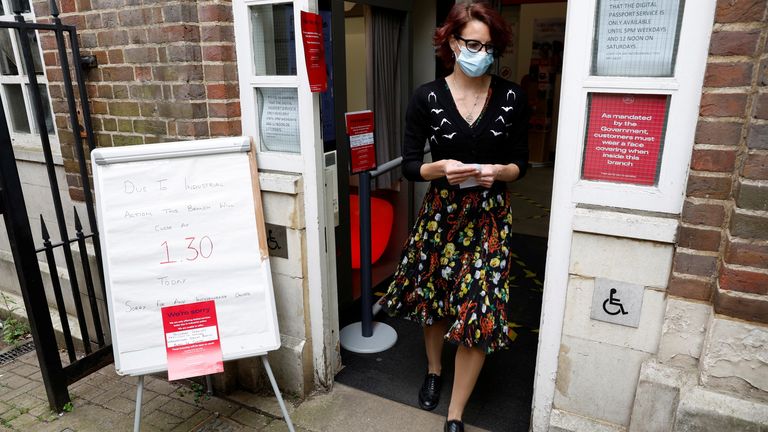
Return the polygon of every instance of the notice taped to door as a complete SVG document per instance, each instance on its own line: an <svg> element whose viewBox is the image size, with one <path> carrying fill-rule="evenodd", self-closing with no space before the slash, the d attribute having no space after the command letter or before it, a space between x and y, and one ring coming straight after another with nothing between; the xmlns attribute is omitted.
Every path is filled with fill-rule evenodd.
<svg viewBox="0 0 768 432"><path fill-rule="evenodd" d="M223 360L255 356L278 348L280 344L255 161L249 138L236 137L212 140L97 149L92 152L92 157L99 229L115 364L118 373L137 375L167 370L167 360L162 308L208 301L214 301Z"/></svg>

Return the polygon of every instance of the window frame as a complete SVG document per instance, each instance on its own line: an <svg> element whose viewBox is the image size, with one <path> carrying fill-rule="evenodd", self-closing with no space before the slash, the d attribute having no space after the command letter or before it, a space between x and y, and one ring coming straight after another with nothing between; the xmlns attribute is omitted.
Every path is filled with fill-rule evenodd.
<svg viewBox="0 0 768 432"><path fill-rule="evenodd" d="M581 89L577 100L570 103L570 107L580 107L579 115L561 116L560 128L578 132L560 136L559 150L570 155L575 166L572 191L574 203L675 214L681 212L688 169L693 148L695 126L698 116L708 46L701 46L701 41L708 41L711 29L699 24L706 19L707 8L695 8L688 1L683 9L677 36L677 51L673 66L674 74L670 77L652 77L600 76L592 75L593 58L596 54L593 46L596 35L596 12L592 14L576 37L571 34L569 50L581 53L582 64L570 70L580 75ZM589 93L622 93L670 95L667 126L663 144L658 182L656 186L645 186L620 183L586 180L581 178L587 122L586 107ZM596 11L598 0L587 0L587 4L579 5L590 11ZM561 104L561 112L569 111L566 105Z"/></svg>
<svg viewBox="0 0 768 432"><path fill-rule="evenodd" d="M23 72L24 65L17 75L0 75L0 98L7 122L12 143L16 152L17 158L38 161L43 161L41 137L34 115L31 102L30 81L27 73ZM40 33L37 32L37 48L39 57L41 61L42 73L36 76L38 85L45 87L46 91L41 96L47 98L51 119L54 125L53 130L48 136L55 163L61 164L62 160L55 115L53 111L53 102L50 96L49 84L42 48L40 44ZM25 105L25 112L30 129L30 133L19 132L15 131L12 125L10 100L6 93L5 85L22 85L22 95ZM12 49L19 65L23 65L23 56L19 44L19 40L14 29L6 29L1 30L10 32ZM0 21L10 22L15 21L15 16L11 9L9 0L1 0L5 14L0 16ZM32 11L21 14L26 22L35 22L34 12Z"/></svg>
<svg viewBox="0 0 768 432"><path fill-rule="evenodd" d="M317 123L314 118L318 110L316 97L310 92L301 39L300 14L302 9L307 9L303 2L286 0L242 0L233 2L235 39L237 46L243 48L237 50L237 63L239 79L242 126L243 134L253 137L258 165L262 169L301 173L305 172L305 164L315 157L314 139L320 135L319 130L309 130L305 125ZM252 70L253 42L251 38L251 25L249 11L250 6L260 6L293 3L296 62L297 75L255 75ZM269 151L262 150L258 122L255 92L256 88L293 88L297 89L298 107L298 120L300 125L298 138L300 153Z"/></svg>

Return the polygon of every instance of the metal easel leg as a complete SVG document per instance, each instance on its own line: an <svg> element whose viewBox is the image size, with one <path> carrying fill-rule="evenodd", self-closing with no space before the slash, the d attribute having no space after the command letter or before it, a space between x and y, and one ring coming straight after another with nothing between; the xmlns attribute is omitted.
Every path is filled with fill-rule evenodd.
<svg viewBox="0 0 768 432"><path fill-rule="evenodd" d="M134 432L139 432L140 430L141 412L143 392L144 382L144 376L140 375L138 378L138 382L136 398L136 405L134 423Z"/></svg>
<svg viewBox="0 0 768 432"><path fill-rule="evenodd" d="M274 377L266 355L261 356L263 364L266 370L273 389L286 422L290 432L295 432L293 425L281 394Z"/></svg>

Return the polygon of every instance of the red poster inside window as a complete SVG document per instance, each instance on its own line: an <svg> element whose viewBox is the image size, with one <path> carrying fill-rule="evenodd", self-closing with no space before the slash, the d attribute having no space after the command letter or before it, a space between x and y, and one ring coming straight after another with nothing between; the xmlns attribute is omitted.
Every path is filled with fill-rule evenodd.
<svg viewBox="0 0 768 432"><path fill-rule="evenodd" d="M161 308L166 344L168 379L172 380L223 372L223 360L218 329L216 310L214 301L201 302Z"/></svg>
<svg viewBox="0 0 768 432"><path fill-rule="evenodd" d="M347 134L349 135L350 145L350 157L351 173L356 174L365 171L375 169L377 166L374 141L374 116L372 111L369 110L365 111L345 113Z"/></svg>
<svg viewBox="0 0 768 432"><path fill-rule="evenodd" d="M324 45L322 29L322 18L318 14L301 11L301 23L303 44L310 88L310 92L325 92L327 89L327 78Z"/></svg>
<svg viewBox="0 0 768 432"><path fill-rule="evenodd" d="M668 95L614 94L592 94L589 109L587 133L582 174L582 179L627 183L641 185L653 185L657 182L666 116Z"/></svg>

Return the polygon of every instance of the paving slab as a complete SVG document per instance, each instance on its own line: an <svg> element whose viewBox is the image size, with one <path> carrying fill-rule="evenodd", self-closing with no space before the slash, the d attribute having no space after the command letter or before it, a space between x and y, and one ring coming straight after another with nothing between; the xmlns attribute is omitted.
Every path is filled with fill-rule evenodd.
<svg viewBox="0 0 768 432"><path fill-rule="evenodd" d="M133 430L137 378L118 376L111 365L69 387L73 408L71 412L58 414L49 410L44 386L40 380L35 353L28 353L8 364L0 365L0 432L103 432L117 432ZM229 395L207 397L189 387L189 381L167 382L164 377L154 375L145 377L141 432L237 432L254 431L281 432L289 430L274 396L267 394L255 394L239 391ZM287 405L297 432L313 432L442 431L444 417L395 402L336 383L332 391L316 393L304 401L288 399ZM478 432L483 430L467 426L467 432Z"/></svg>

